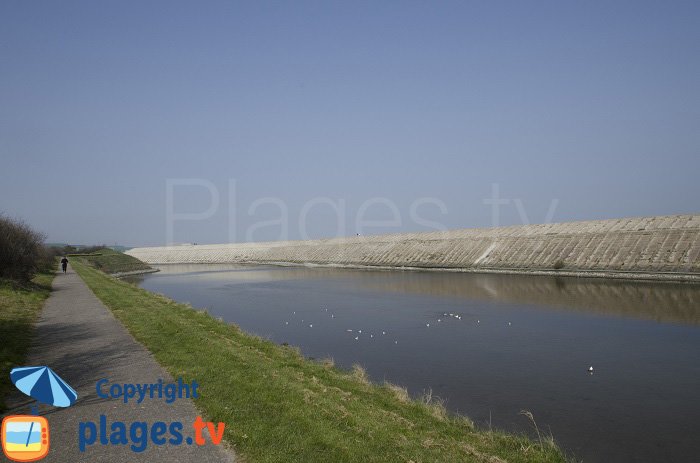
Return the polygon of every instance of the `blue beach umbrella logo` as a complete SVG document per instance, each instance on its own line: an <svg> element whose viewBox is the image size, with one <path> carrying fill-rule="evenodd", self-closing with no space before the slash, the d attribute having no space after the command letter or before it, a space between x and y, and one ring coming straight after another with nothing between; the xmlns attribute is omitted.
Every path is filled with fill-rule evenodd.
<svg viewBox="0 0 700 463"><path fill-rule="evenodd" d="M22 392L27 395L42 403L58 407L68 407L74 404L77 399L77 392L72 388L52 370L46 366L36 366L34 367L26 367L16 368L11 371L10 375L12 383Z"/></svg>

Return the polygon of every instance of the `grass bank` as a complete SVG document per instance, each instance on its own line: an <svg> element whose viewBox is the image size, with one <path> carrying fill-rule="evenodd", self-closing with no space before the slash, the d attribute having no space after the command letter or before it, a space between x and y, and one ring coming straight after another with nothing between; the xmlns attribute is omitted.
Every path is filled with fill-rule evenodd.
<svg viewBox="0 0 700 463"><path fill-rule="evenodd" d="M550 440L534 441L522 437L475 429L467 418L449 416L440 404L410 400L404 389L395 386L371 384L360 367L349 372L336 369L331 363L307 360L294 348L281 346L245 333L235 326L223 323L200 311L116 279L76 261L74 268L97 296L174 377L182 377L187 381L196 379L202 386L202 395L195 403L210 420L227 422L225 437L245 461L256 462L502 462L560 462L566 460Z"/></svg>
<svg viewBox="0 0 700 463"><path fill-rule="evenodd" d="M69 256L71 260L79 259L84 261L95 268L109 274L119 274L143 271L152 271L154 269L142 261L124 253L105 248L90 254L76 254Z"/></svg>
<svg viewBox="0 0 700 463"><path fill-rule="evenodd" d="M4 401L12 385L8 374L12 368L23 365L31 340L33 328L44 302L51 290L51 282L56 274L52 272L37 274L30 283L19 283L8 280L0 280L0 414L6 409Z"/></svg>

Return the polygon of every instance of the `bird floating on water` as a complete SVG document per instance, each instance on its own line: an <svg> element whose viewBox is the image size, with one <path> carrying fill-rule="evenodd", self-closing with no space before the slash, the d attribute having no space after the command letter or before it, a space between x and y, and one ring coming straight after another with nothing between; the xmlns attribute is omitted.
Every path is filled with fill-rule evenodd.
<svg viewBox="0 0 700 463"><path fill-rule="evenodd" d="M594 370L592 366L590 366L588 370L590 374L591 373L592 374Z"/></svg>
<svg viewBox="0 0 700 463"><path fill-rule="evenodd" d="M428 323L426 323L426 327L430 327L430 324Z"/></svg>
<svg viewBox="0 0 700 463"><path fill-rule="evenodd" d="M313 326L313 324L309 324L309 327L312 328Z"/></svg>
<svg viewBox="0 0 700 463"><path fill-rule="evenodd" d="M356 340L357 340L360 338L358 337L353 338Z"/></svg>
<svg viewBox="0 0 700 463"><path fill-rule="evenodd" d="M386 332L384 331L381 332L383 333L381 334L386 335Z"/></svg>

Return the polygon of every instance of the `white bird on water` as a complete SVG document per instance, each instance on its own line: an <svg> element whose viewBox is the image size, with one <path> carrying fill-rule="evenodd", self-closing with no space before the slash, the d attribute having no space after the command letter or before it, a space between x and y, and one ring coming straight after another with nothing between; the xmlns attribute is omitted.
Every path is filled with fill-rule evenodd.
<svg viewBox="0 0 700 463"><path fill-rule="evenodd" d="M358 337L353 338L356 340L357 340L360 338Z"/></svg>
<svg viewBox="0 0 700 463"><path fill-rule="evenodd" d="M309 324L309 327L312 328L313 326L313 324Z"/></svg>
<svg viewBox="0 0 700 463"><path fill-rule="evenodd" d="M590 374L591 373L592 374L594 370L592 366L590 366L588 370Z"/></svg>
<svg viewBox="0 0 700 463"><path fill-rule="evenodd" d="M430 327L430 324L428 323L426 323L426 327Z"/></svg>

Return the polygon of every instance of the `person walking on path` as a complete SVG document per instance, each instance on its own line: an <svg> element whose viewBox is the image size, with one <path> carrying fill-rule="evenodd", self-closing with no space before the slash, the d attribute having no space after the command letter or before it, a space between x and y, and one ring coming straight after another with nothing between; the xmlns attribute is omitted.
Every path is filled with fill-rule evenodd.
<svg viewBox="0 0 700 463"><path fill-rule="evenodd" d="M44 461L54 463L116 462L121 463L237 463L235 451L226 445L169 445L173 440L161 446L149 440L133 437L129 445L104 445L96 431L92 436L87 428L88 446L83 452L79 448L79 424L92 424L89 420L104 416L111 424L122 423L134 430L137 423L148 422L150 427L157 421L168 423L193 423L200 414L191 398L179 398L167 406L163 401L147 399L139 404L123 403L98 395L97 384L101 379L108 378L110 385L170 383L177 382L156 360L152 353L134 338L71 268L62 278L54 278L51 291L35 327L35 334L24 365L48 365L76 390L79 398L71 407L48 409L43 404L40 410L50 421L50 453ZM0 413L0 419L5 415L24 415L35 401L16 389L6 400L7 410ZM202 435L211 443L211 435L206 427ZM206 375L198 378L206 392ZM142 451L135 453L134 446L142 444Z"/></svg>
<svg viewBox="0 0 700 463"><path fill-rule="evenodd" d="M61 260L61 264L63 273L65 274L67 270L68 259L65 257L64 256Z"/></svg>

